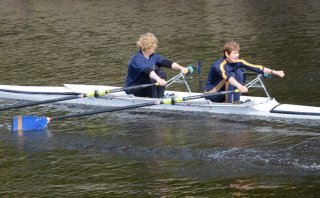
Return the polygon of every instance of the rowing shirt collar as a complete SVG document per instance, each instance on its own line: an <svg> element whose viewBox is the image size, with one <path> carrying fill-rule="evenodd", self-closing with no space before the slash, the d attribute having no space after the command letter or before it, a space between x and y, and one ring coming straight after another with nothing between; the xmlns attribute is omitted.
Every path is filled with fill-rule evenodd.
<svg viewBox="0 0 320 198"><path fill-rule="evenodd" d="M237 62L233 63L229 62L225 56L224 55L224 60L228 63L226 64L235 65L239 62Z"/></svg>
<svg viewBox="0 0 320 198"><path fill-rule="evenodd" d="M138 51L140 52L140 55L147 59L149 59L156 53L152 53L151 56L150 54L148 58L146 57L142 51L143 50Z"/></svg>

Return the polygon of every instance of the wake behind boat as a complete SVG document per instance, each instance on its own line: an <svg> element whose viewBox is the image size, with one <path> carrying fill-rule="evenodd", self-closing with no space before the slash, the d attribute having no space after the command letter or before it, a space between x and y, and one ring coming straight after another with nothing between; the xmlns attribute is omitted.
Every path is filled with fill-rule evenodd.
<svg viewBox="0 0 320 198"><path fill-rule="evenodd" d="M246 85L248 88L253 87L258 87L263 89L266 93L266 97L243 96L240 97L241 104L218 103L212 102L203 98L195 99L177 103L174 105L169 105L163 104L144 107L148 109L155 110L185 111L190 112L204 112L218 114L232 114L254 116L302 119L320 119L320 107L298 105L286 104L280 104L275 99L270 97L262 81L263 77L259 74L255 79L251 81ZM0 85L0 98L34 101L42 101L62 98L68 96L72 96L80 94L92 92L98 90L108 90L121 89L118 87L109 86L89 85L65 84L61 87L26 86ZM91 105L109 107L124 107L129 105L146 103L159 100L159 99L136 97L132 95L127 95L125 92L121 91L120 92L107 94L99 98L91 97L81 98L62 101L59 103L68 103L86 105ZM201 93L190 92L166 91L165 96L176 98L181 97L201 95Z"/></svg>

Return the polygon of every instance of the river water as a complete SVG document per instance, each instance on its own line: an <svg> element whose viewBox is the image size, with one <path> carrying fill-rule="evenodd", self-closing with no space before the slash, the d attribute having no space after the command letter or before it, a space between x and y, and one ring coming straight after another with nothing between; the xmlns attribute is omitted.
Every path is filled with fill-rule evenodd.
<svg viewBox="0 0 320 198"><path fill-rule="evenodd" d="M317 121L309 122L301 120L258 120L235 116L181 113L150 112L141 110L118 112L52 122L46 131L23 133L11 133L10 122L13 115L56 115L75 112L86 112L95 108L49 105L1 112L0 123L0 197L255 197L316 197L320 195L320 127ZM0 77L1 84L57 86L67 83L75 83L123 86L129 58L136 50L135 41L142 33L153 32L159 39L158 52L184 65L194 65L199 59L203 62L201 79L205 80L212 62L221 56L221 49L225 41L235 40L241 43L241 56L249 62L261 64L271 68L285 71L287 77L280 79L275 77L264 81L271 95L282 103L320 106L319 75L320 1L244 0L175 0L150 1L134 0L84 1L73 0L55 1L38 1L2 0L0 4ZM199 74L187 79L192 91L199 91ZM16 101L0 99L0 106L20 103ZM185 91L184 85L177 83L170 89ZM167 71L170 77L177 75L172 71Z"/></svg>

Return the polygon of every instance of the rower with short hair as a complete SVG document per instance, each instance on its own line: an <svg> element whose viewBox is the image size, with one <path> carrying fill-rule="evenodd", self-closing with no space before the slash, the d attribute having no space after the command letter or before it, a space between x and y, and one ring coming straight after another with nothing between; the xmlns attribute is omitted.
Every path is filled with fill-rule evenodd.
<svg viewBox="0 0 320 198"><path fill-rule="evenodd" d="M153 83L157 82L161 86L155 86L127 91L125 92L128 94L134 94L132 95L143 97L160 98L164 97L165 85L167 84L166 79L166 75L165 71L160 68L163 67L180 70L185 74L187 74L189 70L176 62L166 59L162 55L155 53L157 47L158 41L154 34L150 33L142 34L136 43L140 50L133 55L130 60L128 66L128 73L126 79L126 87L145 84Z"/></svg>
<svg viewBox="0 0 320 198"><path fill-rule="evenodd" d="M244 81L243 76L245 68L249 70L261 74L265 74L263 73L274 75L281 77L284 77L284 72L270 69L261 65L257 65L249 63L244 60L239 58L240 52L240 45L234 41L230 41L225 44L223 50L224 57L221 58L212 64L208 76L205 87L205 93L213 93L223 91L233 91L238 88L242 94L248 92L248 88L243 85ZM217 95L206 98L213 102L217 102L238 103L240 100L240 93L231 93L224 95Z"/></svg>

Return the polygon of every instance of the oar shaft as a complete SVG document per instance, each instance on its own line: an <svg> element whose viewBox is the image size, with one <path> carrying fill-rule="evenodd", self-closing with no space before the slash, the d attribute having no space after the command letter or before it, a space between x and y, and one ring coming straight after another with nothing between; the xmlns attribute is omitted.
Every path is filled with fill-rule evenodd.
<svg viewBox="0 0 320 198"><path fill-rule="evenodd" d="M53 117L29 116L14 116L12 122L12 131L26 131L37 130L41 130L45 129L50 122L50 121L55 120L70 118L77 117L87 116L91 115L104 113L117 111L126 110L130 109L143 107L156 105L165 103L163 102L165 101L151 101L151 102L136 104L123 107L119 107L104 109L99 110L90 112L78 113Z"/></svg>
<svg viewBox="0 0 320 198"><path fill-rule="evenodd" d="M197 95L191 96L181 97L183 98L179 100L178 98L175 102L180 102L184 101L197 99L204 98L217 95L222 95L235 92L239 92L239 90L235 90L233 91L225 91L212 93L208 93Z"/></svg>
<svg viewBox="0 0 320 198"><path fill-rule="evenodd" d="M55 120L71 118L78 117L86 116L104 113L131 109L144 107L162 104L172 104L178 103L184 101L202 98L209 97L209 96L225 94L234 92L236 91L224 91L222 92L212 93L197 95L185 97L182 98L182 100L177 99L173 98L160 100L144 103L137 104L125 106L123 107L118 107L102 109L94 111L81 113L77 113L73 114L50 117L50 120Z"/></svg>
<svg viewBox="0 0 320 198"><path fill-rule="evenodd" d="M234 91L226 91L222 92L212 93L197 95L185 97L182 98L182 101L178 99L177 100L173 98L171 99L166 99L160 100L144 103L137 104L120 107L110 108L102 109L94 111L81 113L77 113L73 114L51 117L50 120L54 120L65 119L69 118L80 117L98 114L118 111L131 109L144 107L156 105L161 104L173 104L184 101L196 99L203 98L215 95L228 94L226 93L236 92Z"/></svg>
<svg viewBox="0 0 320 198"><path fill-rule="evenodd" d="M152 86L157 86L160 84L156 83L151 83L153 84L146 84L128 87L124 88L120 88L102 91L97 91L91 92L84 94L79 94L65 97L52 99L40 101L38 101L22 104L14 105L0 108L0 111L4 111L6 110L22 108L26 107L39 105L44 104L52 103L56 102L69 100L74 99L89 97L95 97L104 96L105 94L119 92L123 91L136 89L140 88L144 88Z"/></svg>
<svg viewBox="0 0 320 198"><path fill-rule="evenodd" d="M152 101L154 102L143 103L131 105L126 106L122 107L106 108L94 111L81 113L77 113L65 115L58 116L52 117L50 117L50 120L58 120L70 118L87 116L92 115L105 113L109 112L113 112L118 111L131 109L143 107L156 105L158 104L162 104L162 101Z"/></svg>
<svg viewBox="0 0 320 198"><path fill-rule="evenodd" d="M6 107L4 107L0 108L0 111L2 111L6 110L22 108L31 106L35 106L37 105L50 103L62 101L68 100L75 99L83 97L83 95L81 94L77 95L74 95L61 98L57 98L43 101L38 101L22 104L14 105Z"/></svg>
<svg viewBox="0 0 320 198"><path fill-rule="evenodd" d="M123 91L127 91L140 88L145 88L153 86L157 86L160 84L156 83L152 83L150 84L145 84L133 86L121 88L114 89L108 90L105 91L105 94L114 93Z"/></svg>
<svg viewBox="0 0 320 198"><path fill-rule="evenodd" d="M172 98L165 99L161 100L157 100L144 103L135 104L122 107L118 107L105 109L102 109L90 112L79 113L67 115L58 116L54 117L46 117L24 116L15 116L13 119L12 124L13 122L12 129L13 131L24 130L24 131L29 130L41 130L47 127L47 124L52 120L56 120L76 117L87 116L91 115L118 111L131 109L144 107L162 104L169 104L173 105L176 103L182 102L187 100L191 100L200 98L204 98L208 96L223 94L234 92L238 92L240 90L237 90L233 91L229 91L213 93L204 94L186 97Z"/></svg>

